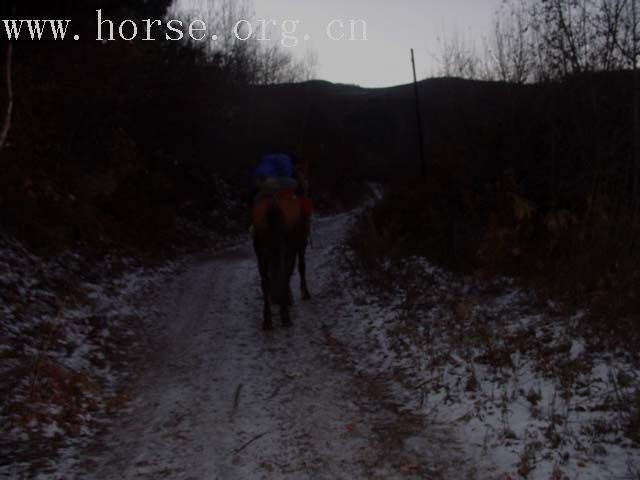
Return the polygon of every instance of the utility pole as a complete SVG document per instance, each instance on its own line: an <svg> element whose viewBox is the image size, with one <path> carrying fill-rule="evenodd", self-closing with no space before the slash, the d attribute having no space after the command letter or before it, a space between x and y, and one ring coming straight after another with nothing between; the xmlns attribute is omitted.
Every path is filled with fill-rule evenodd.
<svg viewBox="0 0 640 480"><path fill-rule="evenodd" d="M426 178L426 166L424 154L424 138L422 120L420 105L419 92L416 73L415 61L413 48L411 48L411 59L413 71L414 85L414 90L416 109L416 116L418 131L419 150L420 162L420 170L422 178Z"/></svg>

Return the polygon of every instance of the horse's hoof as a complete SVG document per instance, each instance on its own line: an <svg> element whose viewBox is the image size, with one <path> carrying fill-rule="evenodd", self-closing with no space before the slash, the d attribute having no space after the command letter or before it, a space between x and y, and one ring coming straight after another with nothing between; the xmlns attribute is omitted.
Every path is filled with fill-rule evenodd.
<svg viewBox="0 0 640 480"><path fill-rule="evenodd" d="M302 292L302 299L306 301L311 299L312 298L309 292Z"/></svg>
<svg viewBox="0 0 640 480"><path fill-rule="evenodd" d="M263 325L263 329L264 331L268 331L273 330L273 323L271 322L264 322Z"/></svg>
<svg viewBox="0 0 640 480"><path fill-rule="evenodd" d="M293 324L291 320L287 320L283 321L283 326L287 328L289 328L293 326Z"/></svg>

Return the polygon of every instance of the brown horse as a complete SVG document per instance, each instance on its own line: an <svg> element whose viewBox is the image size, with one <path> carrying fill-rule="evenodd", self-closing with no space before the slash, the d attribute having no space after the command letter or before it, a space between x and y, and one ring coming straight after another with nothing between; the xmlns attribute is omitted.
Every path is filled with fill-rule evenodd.
<svg viewBox="0 0 640 480"><path fill-rule="evenodd" d="M289 308L293 301L290 286L290 280L295 268L296 258L298 262L302 299L310 299L306 281L306 267L305 256L308 238L308 218L305 217L300 199L291 193L282 192L264 195L255 201L253 208L254 248L257 258L264 300L263 329L269 329L273 327L271 315L271 303L279 305L282 325L291 326Z"/></svg>

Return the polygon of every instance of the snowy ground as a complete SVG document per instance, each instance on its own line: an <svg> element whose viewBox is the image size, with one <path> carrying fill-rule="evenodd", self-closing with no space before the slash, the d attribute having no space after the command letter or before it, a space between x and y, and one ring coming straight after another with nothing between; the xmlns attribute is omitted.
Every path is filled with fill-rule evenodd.
<svg viewBox="0 0 640 480"><path fill-rule="evenodd" d="M640 479L640 449L627 436L631 428L638 434L638 408L640 404L639 354L608 348L600 339L585 333L580 322L584 312L573 313L518 287L506 279L488 283L456 276L433 266L423 258L411 258L400 264L384 266L387 287L372 288L364 278L345 280L354 305L352 315L367 324L369 357L363 360L362 368L376 375L389 378L397 399L413 413L424 416L426 424L449 426L464 447L465 456L479 471L466 473L470 477L504 479Z"/></svg>
<svg viewBox="0 0 640 480"><path fill-rule="evenodd" d="M126 394L122 389L134 373L135 353L141 349L150 312L136 309L136 302L157 285L176 266L168 265L162 268L146 268L131 259L108 257L95 263L71 252L46 260L32 254L15 241L5 237L0 240L0 372L2 379L0 402L0 421L2 432L0 443L0 477L15 478L47 478L76 461L80 451L109 421L110 413L126 403Z"/></svg>
<svg viewBox="0 0 640 480"><path fill-rule="evenodd" d="M309 254L309 279L314 299L293 306L294 327L266 333L261 330L261 298L253 254L247 243L215 254L202 253L159 269L146 269L129 260L106 259L96 268L72 253L44 263L5 238L2 243L0 369L3 375L0 453L0 477L56 479L227 479L290 478L339 479L372 478L583 479L638 478L640 456L625 433L634 420L638 391L637 356L608 350L580 330L580 317L501 280L490 284L452 275L417 257L385 268L386 287L374 286L352 267L352 254L342 245L353 215L341 215L318 220Z"/></svg>

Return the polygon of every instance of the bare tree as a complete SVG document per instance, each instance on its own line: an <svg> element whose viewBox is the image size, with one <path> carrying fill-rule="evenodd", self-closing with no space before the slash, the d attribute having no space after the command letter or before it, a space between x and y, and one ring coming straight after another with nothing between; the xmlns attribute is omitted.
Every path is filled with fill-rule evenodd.
<svg viewBox="0 0 640 480"><path fill-rule="evenodd" d="M484 78L486 71L479 56L474 42L466 39L456 29L451 36L442 35L438 38L440 51L437 57L440 65L440 76L447 77L457 77L471 79L480 78Z"/></svg>
<svg viewBox="0 0 640 480"><path fill-rule="evenodd" d="M531 27L535 30L537 41L534 46L541 54L537 67L544 70L543 75L558 77L590 71L612 71L625 67L624 56L621 52L621 45L629 45L629 30L625 28L627 11L636 0L529 0L530 8Z"/></svg>
<svg viewBox="0 0 640 480"><path fill-rule="evenodd" d="M627 0L625 3L625 20L623 28L625 32L624 37L626 41L620 45L622 53L632 71L633 77L632 110L633 108L632 131L633 184L634 206L636 221L637 221L640 208L640 124L639 104L640 98L638 76L638 62L640 54L640 41L638 15L638 0Z"/></svg>
<svg viewBox="0 0 640 480"><path fill-rule="evenodd" d="M602 45L600 59L600 69L607 71L611 71L624 67L624 55L621 55L619 47L620 43L624 42L625 28L624 16L625 14L625 6L629 0L603 0L600 5L597 20L597 34L601 41Z"/></svg>
<svg viewBox="0 0 640 480"><path fill-rule="evenodd" d="M515 83L564 77L585 72L611 71L632 67L637 64L638 50L638 25L637 16L638 0L506 0L503 5L495 14L491 33L484 41L484 58L478 55L474 44L456 33L440 40L440 51L439 61L442 75L470 78L497 79Z"/></svg>
<svg viewBox="0 0 640 480"><path fill-rule="evenodd" d="M298 65L298 75L300 81L306 81L313 80L316 76L318 65L318 55L316 51L310 49L306 50L305 54L302 60Z"/></svg>
<svg viewBox="0 0 640 480"><path fill-rule="evenodd" d="M0 150L6 146L8 136L11 126L13 110L13 96L12 73L13 49L13 42L9 41L7 44L5 64L5 79L7 91L7 106L3 125L0 131Z"/></svg>
<svg viewBox="0 0 640 480"><path fill-rule="evenodd" d="M532 27L536 29L541 55L539 67L548 70L550 76L564 76L570 73L580 73L586 69L585 59L583 55L583 44L580 40L585 38L584 27L586 23L584 16L586 11L585 6L586 0L575 1L571 0L546 0L533 3L531 13Z"/></svg>
<svg viewBox="0 0 640 480"><path fill-rule="evenodd" d="M203 43L190 41L193 48L203 48L208 58L214 59L233 73L237 80L257 84L267 84L300 81L314 76L318 57L312 52L310 57L299 59L275 40L268 40L274 36L270 25L260 24L256 31L249 24L256 18L251 0L193 0L181 4L179 11L175 5L170 13L175 17L191 21L197 19L203 20L211 31L221 32L217 40ZM235 29L243 40L239 40L233 33Z"/></svg>
<svg viewBox="0 0 640 480"><path fill-rule="evenodd" d="M485 45L486 64L491 72L490 76L506 82L523 83L531 79L534 60L534 47L526 7L522 1L507 4L495 13L493 21L493 28L490 36Z"/></svg>
<svg viewBox="0 0 640 480"><path fill-rule="evenodd" d="M636 214L638 209L638 199L640 196L639 188L640 166L640 138L639 125L640 121L639 117L638 66L639 47L638 42L638 8L636 0L631 0L632 36L632 61L633 83L633 153L635 172L635 186Z"/></svg>

